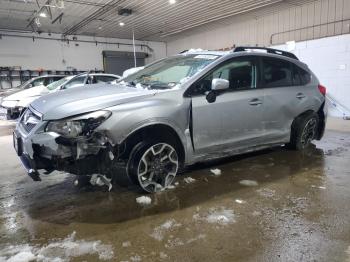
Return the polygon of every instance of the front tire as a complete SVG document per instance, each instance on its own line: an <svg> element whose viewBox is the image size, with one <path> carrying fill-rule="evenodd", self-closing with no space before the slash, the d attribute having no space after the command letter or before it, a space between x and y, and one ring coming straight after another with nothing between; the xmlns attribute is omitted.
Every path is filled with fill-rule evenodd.
<svg viewBox="0 0 350 262"><path fill-rule="evenodd" d="M312 140L313 140L317 137L317 133L319 121L318 115L314 113L312 113L305 116L300 117L295 120L292 125L291 135L291 139L289 144L288 145L289 148L296 150L302 150L306 148L310 145Z"/></svg>
<svg viewBox="0 0 350 262"><path fill-rule="evenodd" d="M145 191L151 193L163 190L170 186L174 180L179 169L180 163L178 151L176 150L176 146L168 142L162 141L151 140L149 141L142 141L134 147L130 155L127 167L128 173L133 182L137 184Z"/></svg>

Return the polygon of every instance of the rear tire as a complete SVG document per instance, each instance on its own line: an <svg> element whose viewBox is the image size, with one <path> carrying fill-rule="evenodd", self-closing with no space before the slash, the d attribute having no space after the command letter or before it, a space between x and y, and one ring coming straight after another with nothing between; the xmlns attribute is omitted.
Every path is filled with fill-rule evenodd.
<svg viewBox="0 0 350 262"><path fill-rule="evenodd" d="M316 139L319 122L318 114L314 113L310 113L310 114L296 118L293 123L292 126L290 143L286 145L288 146L288 147L294 150L302 150L306 148L310 145L312 140Z"/></svg>
<svg viewBox="0 0 350 262"><path fill-rule="evenodd" d="M127 167L128 175L134 183L140 186L142 190L151 193L160 191L165 189L172 184L179 170L180 164L179 152L177 149L176 145L164 140L147 140L139 143L134 147L130 155Z"/></svg>

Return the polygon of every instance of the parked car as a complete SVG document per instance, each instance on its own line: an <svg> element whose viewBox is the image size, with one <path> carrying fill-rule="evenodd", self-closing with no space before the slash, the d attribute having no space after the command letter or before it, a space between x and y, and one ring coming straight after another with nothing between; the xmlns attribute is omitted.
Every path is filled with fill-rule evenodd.
<svg viewBox="0 0 350 262"><path fill-rule="evenodd" d="M313 139L321 139L324 133L326 118L325 96L326 90L307 66L290 53L272 49L262 49L257 51L244 47L240 47L231 52L188 52L164 59L147 66L142 70L123 79L117 89L112 85L97 86L90 88L77 88L57 94L50 94L34 101L22 116L14 133L14 146L28 173L34 180L40 180L39 170L44 169L48 173L54 170L62 170L80 176L91 176L90 183L111 185L114 180L127 178L148 192L154 192L169 187L180 170L189 165L200 162L282 145L301 150L307 147Z"/></svg>
<svg viewBox="0 0 350 262"><path fill-rule="evenodd" d="M0 104L2 98L10 95L23 90L26 89L38 86L46 86L65 77L64 75L46 75L44 76L40 76L32 78L29 80L23 83L17 87L5 89L0 89Z"/></svg>
<svg viewBox="0 0 350 262"><path fill-rule="evenodd" d="M16 119L20 116L24 109L28 107L31 102L40 97L49 93L81 86L88 84L110 82L121 78L116 75L96 73L90 74L84 73L79 75L73 76L68 76L50 84L46 86L42 85L37 86L27 89L21 91L4 98L1 104L0 111L0 118L7 119Z"/></svg>

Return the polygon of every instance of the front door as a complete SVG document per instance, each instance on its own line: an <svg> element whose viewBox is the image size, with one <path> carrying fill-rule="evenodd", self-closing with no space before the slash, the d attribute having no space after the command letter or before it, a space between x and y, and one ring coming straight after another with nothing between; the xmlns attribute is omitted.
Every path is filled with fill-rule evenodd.
<svg viewBox="0 0 350 262"><path fill-rule="evenodd" d="M193 129L194 146L196 154L217 153L223 150L231 150L254 146L262 143L262 137L264 134L262 116L263 118L263 107L264 99L262 90L257 89L257 64L255 58L251 57L241 57L232 59L223 63L192 86L192 107ZM210 104L206 99L206 94L211 90L211 81L216 78L227 79L230 83L230 88L217 93L216 101Z"/></svg>

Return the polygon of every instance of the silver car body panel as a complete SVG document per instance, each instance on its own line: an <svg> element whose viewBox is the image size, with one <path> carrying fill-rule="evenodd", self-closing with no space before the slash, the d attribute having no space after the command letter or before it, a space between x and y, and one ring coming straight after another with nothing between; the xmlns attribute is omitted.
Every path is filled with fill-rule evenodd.
<svg viewBox="0 0 350 262"><path fill-rule="evenodd" d="M185 154L185 166L200 161L252 151L274 145L279 145L289 142L292 121L303 112L310 110L317 112L324 102L324 97L318 90L318 80L305 64L297 60L271 54L239 52L235 53L219 52L198 52L198 54L213 54L221 56L204 69L191 77L177 89L167 90L149 90L121 85L95 85L88 88L74 88L58 94L50 94L42 97L33 102L30 107L41 119L34 129L28 133L23 128L20 120L17 126L17 130L23 139L24 153L33 158L32 144L37 144L44 147L45 157L50 159L50 154L63 157L68 157L70 153L66 146L58 145L55 141L59 134L45 132L45 127L49 121L57 120L100 110L108 110L113 114L94 131L103 135L101 147L105 146L107 142L114 146L120 145L132 134L148 126L159 125L167 126L174 130L181 141ZM185 93L188 88L210 71L225 61L236 57L253 56L259 56L280 58L295 64L311 73L313 78L308 85L300 87L267 88L228 92L218 96L216 103L208 103L204 96L185 97ZM301 92L304 98L296 98ZM79 158L87 154L82 153Z"/></svg>

